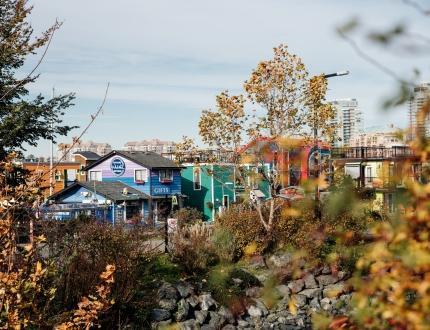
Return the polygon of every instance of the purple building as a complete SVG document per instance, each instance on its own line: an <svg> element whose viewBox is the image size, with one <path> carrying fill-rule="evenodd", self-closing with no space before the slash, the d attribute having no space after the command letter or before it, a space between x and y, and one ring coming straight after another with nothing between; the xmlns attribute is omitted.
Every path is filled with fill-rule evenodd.
<svg viewBox="0 0 430 330"><path fill-rule="evenodd" d="M87 174L88 181L84 183L77 182L71 186L50 197L50 202L45 211L60 219L73 218L82 213L91 214L97 217L114 223L118 221L141 221L145 219L152 219L156 221L167 216L171 212L172 206L182 204L181 185L181 168L172 161L153 152L133 151L119 151L115 150L100 158L90 165L83 169ZM61 214L54 210L56 208L61 210Z"/></svg>

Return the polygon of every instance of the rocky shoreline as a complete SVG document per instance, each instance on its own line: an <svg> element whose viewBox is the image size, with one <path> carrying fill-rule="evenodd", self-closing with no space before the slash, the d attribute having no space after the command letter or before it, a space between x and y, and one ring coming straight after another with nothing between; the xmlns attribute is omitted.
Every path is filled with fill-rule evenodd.
<svg viewBox="0 0 430 330"><path fill-rule="evenodd" d="M346 281L348 277L345 272L332 273L328 268L323 268L301 278L274 287L278 299L272 308L268 307L261 296L262 292L262 286L256 286L245 289L242 309L233 308L233 312L228 308L219 304L209 292L205 292L196 285L183 281L174 284L163 282L157 293L157 301L158 307L151 311L152 329L161 329L176 323L180 330L189 330L200 329L205 330L262 329L312 329L311 314L315 312L323 312L329 315L347 315L352 292ZM296 310L292 314L291 305ZM234 281L240 282L242 280L233 278Z"/></svg>

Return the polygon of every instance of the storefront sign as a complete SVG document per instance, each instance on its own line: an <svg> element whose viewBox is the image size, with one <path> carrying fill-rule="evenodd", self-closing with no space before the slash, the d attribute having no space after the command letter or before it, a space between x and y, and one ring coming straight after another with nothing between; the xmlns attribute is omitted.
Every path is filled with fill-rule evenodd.
<svg viewBox="0 0 430 330"><path fill-rule="evenodd" d="M124 174L126 167L125 163L124 162L121 158L113 158L111 162L111 171L117 176L121 176Z"/></svg>
<svg viewBox="0 0 430 330"><path fill-rule="evenodd" d="M153 187L152 191L153 195L163 195L170 194L171 190L170 191L170 187L162 186L164 187Z"/></svg>

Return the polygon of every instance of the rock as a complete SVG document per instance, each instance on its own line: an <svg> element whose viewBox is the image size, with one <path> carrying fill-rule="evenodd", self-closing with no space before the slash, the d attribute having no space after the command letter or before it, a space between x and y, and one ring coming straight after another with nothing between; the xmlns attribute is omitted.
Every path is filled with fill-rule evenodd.
<svg viewBox="0 0 430 330"><path fill-rule="evenodd" d="M249 260L249 264L252 268L256 269L261 268L266 268L266 267L263 256L259 255L253 255Z"/></svg>
<svg viewBox="0 0 430 330"><path fill-rule="evenodd" d="M307 298L306 297L306 296L299 294L297 294L292 296L292 299L294 299L294 302L297 307L302 307L306 305Z"/></svg>
<svg viewBox="0 0 430 330"><path fill-rule="evenodd" d="M159 307L160 307L167 310L172 311L176 309L177 304L175 299L161 299L158 303Z"/></svg>
<svg viewBox="0 0 430 330"><path fill-rule="evenodd" d="M234 325L230 324L226 325L221 329L224 330L236 330L236 327Z"/></svg>
<svg viewBox="0 0 430 330"><path fill-rule="evenodd" d="M181 330L200 330L200 326L198 322L195 320L191 319L184 322L180 323L179 328Z"/></svg>
<svg viewBox="0 0 430 330"><path fill-rule="evenodd" d="M194 287L190 284L186 282L181 282L177 284L176 288L182 298L186 298L194 294Z"/></svg>
<svg viewBox="0 0 430 330"><path fill-rule="evenodd" d="M202 310L208 310L215 306L216 304L215 300L212 298L211 294L204 294L200 296L199 295L200 306Z"/></svg>
<svg viewBox="0 0 430 330"><path fill-rule="evenodd" d="M291 254L284 254L280 255L272 255L268 260L268 264L273 267L280 268L288 266L292 260L292 258Z"/></svg>
<svg viewBox="0 0 430 330"><path fill-rule="evenodd" d="M319 299L316 297L314 298L309 302L309 306L313 311L317 311L321 309L321 304L320 306Z"/></svg>
<svg viewBox="0 0 430 330"><path fill-rule="evenodd" d="M178 300L179 296L179 295L176 289L172 284L165 282L164 282L158 290L157 294L158 296L158 300L166 299L169 300Z"/></svg>
<svg viewBox="0 0 430 330"><path fill-rule="evenodd" d="M329 298L337 297L346 292L347 288L345 284L343 283L338 283L336 284L326 285L323 291L323 297L326 298L326 297Z"/></svg>
<svg viewBox="0 0 430 330"><path fill-rule="evenodd" d="M265 304L264 304L262 300L258 299L255 299L255 304L257 308L258 308L262 311L262 315L265 316L269 313L267 308Z"/></svg>
<svg viewBox="0 0 430 330"><path fill-rule="evenodd" d="M175 315L176 321L181 322L181 321L185 321L188 315L189 311L189 304L183 299L182 299L178 302L177 307L177 311Z"/></svg>
<svg viewBox="0 0 430 330"><path fill-rule="evenodd" d="M328 265L324 265L321 271L321 274L328 275L326 274L331 274L331 269Z"/></svg>
<svg viewBox="0 0 430 330"><path fill-rule="evenodd" d="M321 289L319 288L315 288L313 289L306 289L300 292L300 295L303 295L307 297L308 298L317 298L321 296Z"/></svg>
<svg viewBox="0 0 430 330"><path fill-rule="evenodd" d="M239 327L241 327L245 328L249 326L249 322L248 322L244 320L238 320L238 322L237 322Z"/></svg>
<svg viewBox="0 0 430 330"><path fill-rule="evenodd" d="M158 329L164 329L168 327L170 324L171 326L172 320L169 319L169 320L162 321L155 323L155 327L153 328Z"/></svg>
<svg viewBox="0 0 430 330"><path fill-rule="evenodd" d="M348 277L348 273L345 271L339 271L337 274L337 276L339 280L343 280L347 278Z"/></svg>
<svg viewBox="0 0 430 330"><path fill-rule="evenodd" d="M187 298L186 300L192 308L195 308L199 303L199 299L198 297L193 295L193 296Z"/></svg>
<svg viewBox="0 0 430 330"><path fill-rule="evenodd" d="M305 287L305 288L310 289L316 288L318 287L318 283L316 282L315 277L311 274L309 274L304 277Z"/></svg>
<svg viewBox="0 0 430 330"><path fill-rule="evenodd" d="M245 295L248 297L255 298L260 296L261 294L261 290L263 290L259 287L250 287L252 288L247 288L245 291Z"/></svg>
<svg viewBox="0 0 430 330"><path fill-rule="evenodd" d="M227 308L223 306L222 305L218 311L218 314L226 319L228 323L232 324L235 323L235 319L231 311Z"/></svg>
<svg viewBox="0 0 430 330"><path fill-rule="evenodd" d="M151 318L155 321L160 322L158 321L163 321L167 320L171 318L171 314L168 310L162 309L153 309L151 313Z"/></svg>
<svg viewBox="0 0 430 330"><path fill-rule="evenodd" d="M276 286L276 289L282 297L288 296L287 297L290 295L291 291L287 285L280 285Z"/></svg>
<svg viewBox="0 0 430 330"><path fill-rule="evenodd" d="M293 281L291 281L288 285L288 286L292 293L297 293L301 291L304 287L304 280L300 279Z"/></svg>
<svg viewBox="0 0 430 330"><path fill-rule="evenodd" d="M321 303L321 308L325 311L330 311L332 308L330 301L330 299L328 298L323 298L322 300L321 298L320 305Z"/></svg>
<svg viewBox="0 0 430 330"><path fill-rule="evenodd" d="M202 325L206 320L208 315L208 311L195 311L194 314L196 320Z"/></svg>
<svg viewBox="0 0 430 330"><path fill-rule="evenodd" d="M266 320L268 323L273 324L277 321L278 317L278 315L273 313L272 313L268 315L267 314Z"/></svg>
<svg viewBox="0 0 430 330"><path fill-rule="evenodd" d="M338 282L338 278L332 275L321 275L316 278L320 286L324 286L337 283Z"/></svg>
<svg viewBox="0 0 430 330"><path fill-rule="evenodd" d="M261 317L263 315L263 311L259 308L253 305L250 305L247 310L249 315L252 317L257 318Z"/></svg>
<svg viewBox="0 0 430 330"><path fill-rule="evenodd" d="M240 286L243 282L244 281L239 278L232 278L233 283L236 285Z"/></svg>
<svg viewBox="0 0 430 330"><path fill-rule="evenodd" d="M208 324L216 329L221 329L224 324L226 323L226 319L221 315L213 311L210 311L209 314L210 319Z"/></svg>
<svg viewBox="0 0 430 330"><path fill-rule="evenodd" d="M259 282L263 283L266 282L269 277L270 276L266 273L263 273L256 275L256 277L259 281Z"/></svg>
<svg viewBox="0 0 430 330"><path fill-rule="evenodd" d="M219 330L217 329L212 326L208 324L206 324L200 327L201 330Z"/></svg>

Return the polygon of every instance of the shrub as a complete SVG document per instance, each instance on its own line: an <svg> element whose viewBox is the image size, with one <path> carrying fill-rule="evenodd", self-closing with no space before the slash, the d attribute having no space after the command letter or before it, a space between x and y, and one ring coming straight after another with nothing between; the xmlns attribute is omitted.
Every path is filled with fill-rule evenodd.
<svg viewBox="0 0 430 330"><path fill-rule="evenodd" d="M202 223L198 223L191 226L180 228L171 236L171 252L173 260L181 264L186 272L190 273L190 274L206 270L208 266L215 264L217 259L211 238L212 228Z"/></svg>
<svg viewBox="0 0 430 330"><path fill-rule="evenodd" d="M236 250L237 250L235 242L235 238L232 233L228 230L223 228L217 227L214 231L212 239L214 250L216 254L220 261L225 263L227 262L231 262L235 259L236 255Z"/></svg>
<svg viewBox="0 0 430 330"><path fill-rule="evenodd" d="M235 247L235 253L237 257L243 254L243 250L250 244L255 243L257 247L256 252L260 252L265 248L266 235L266 231L260 221L257 213L254 209L237 206L232 206L217 219L215 226L216 228L226 230L234 237Z"/></svg>
<svg viewBox="0 0 430 330"><path fill-rule="evenodd" d="M193 225L202 221L203 217L203 214L195 208L186 207L178 210L174 212L173 217L174 218L178 220L178 227L181 228L188 225Z"/></svg>

